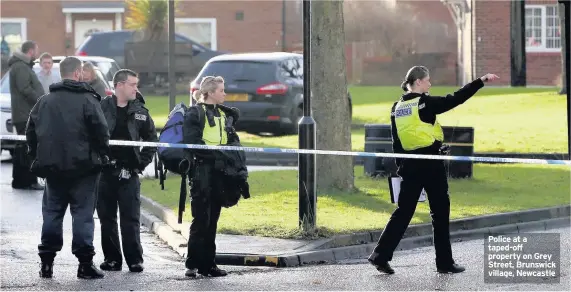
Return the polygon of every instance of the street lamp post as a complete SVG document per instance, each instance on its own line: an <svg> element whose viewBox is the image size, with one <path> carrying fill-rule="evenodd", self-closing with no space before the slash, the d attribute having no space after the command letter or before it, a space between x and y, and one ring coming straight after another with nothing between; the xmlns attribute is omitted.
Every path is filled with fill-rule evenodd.
<svg viewBox="0 0 571 292"><path fill-rule="evenodd" d="M563 8L563 11L560 9L559 13L562 13L564 20L564 26L565 35L560 37L564 38L565 44L565 66L566 84L563 84L564 88L566 88L567 110L567 116L568 138L568 159L571 159L571 102L569 86L571 83L570 65L571 61L570 50L570 23L571 5L570 0L558 0L558 3L563 4L558 7Z"/></svg>
<svg viewBox="0 0 571 292"><path fill-rule="evenodd" d="M311 115L311 0L303 0L303 59L304 63L303 68L303 81L304 85L303 96L303 117L299 122L299 149L315 149L316 131L316 125L315 121ZM299 224L304 231L314 230L316 223L316 158L315 154L298 154L298 184L299 206Z"/></svg>
<svg viewBox="0 0 571 292"><path fill-rule="evenodd" d="M174 40L175 33L175 29L174 0L169 0L168 3L168 59L168 69L169 91L169 111L175 108L176 98L175 100L176 92L175 67L175 38Z"/></svg>

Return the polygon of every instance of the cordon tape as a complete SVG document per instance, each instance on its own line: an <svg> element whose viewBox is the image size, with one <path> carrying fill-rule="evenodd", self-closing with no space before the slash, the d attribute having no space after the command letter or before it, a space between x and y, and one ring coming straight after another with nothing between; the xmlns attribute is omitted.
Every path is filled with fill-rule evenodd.
<svg viewBox="0 0 571 292"><path fill-rule="evenodd" d="M551 165L571 165L571 160L524 159L512 158L490 157L459 156L437 155L404 154L343 151L320 150L277 148L246 147L230 146L213 146L194 144L184 144L170 143L148 142L132 141L110 140L109 144L113 146L153 147L180 148L210 150L229 150L249 152L268 153L278 154L282 153L305 154L335 155L344 156L371 157L405 158L422 159L460 161L485 162L504 163L534 164ZM26 141L25 135L0 135L0 140L7 140Z"/></svg>

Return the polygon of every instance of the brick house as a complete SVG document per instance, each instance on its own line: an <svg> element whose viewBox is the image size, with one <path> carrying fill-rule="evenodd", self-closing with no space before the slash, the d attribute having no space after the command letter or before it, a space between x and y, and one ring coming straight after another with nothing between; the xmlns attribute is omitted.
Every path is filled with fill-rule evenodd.
<svg viewBox="0 0 571 292"><path fill-rule="evenodd" d="M175 20L177 33L183 34L215 50L235 52L260 51L300 50L302 41L301 4L300 0L270 1L252 1L233 0L229 1L181 1ZM446 69L454 74L445 73L446 84L460 84L489 72L494 72L501 76L500 85L510 85L510 1L484 0L449 0L450 3L463 3L458 11L464 11L460 23L463 30L458 29L448 7L439 0L391 0L407 2L417 8L416 17L426 21L427 26L445 35L445 43L437 42L425 47L428 52L447 53ZM126 10L124 1L111 0L37 1L2 0L1 31L10 45L11 51L18 50L22 41L29 39L38 41L41 51L46 51L56 55L73 54L76 48L92 31L123 30ZM561 69L561 54L556 0L526 0L527 66L527 85L557 85ZM347 51L348 69L350 74L353 67L350 61L352 53Z"/></svg>
<svg viewBox="0 0 571 292"><path fill-rule="evenodd" d="M479 0L466 0L468 11L465 18L466 32L464 38L465 49L463 53L465 64L464 72L468 79L476 78L490 72L498 74L501 78L498 84L503 85L510 85L511 76L510 61L510 1ZM526 28L526 63L527 85L557 86L561 78L561 42L557 0L526 0L525 16Z"/></svg>
<svg viewBox="0 0 571 292"><path fill-rule="evenodd" d="M46 51L56 55L73 54L75 50L92 31L123 30L126 12L125 1L109 0L76 0L28 1L2 0L1 21L2 34L5 34L12 51L18 50L21 42L28 39L37 41L42 52ZM278 51L282 49L282 34L283 26L297 28L295 24L292 26L291 21L282 22L282 3L274 1L232 1L180 1L175 21L176 25L176 32L187 36L215 50L236 52L257 51ZM296 2L287 1L286 13L302 13ZM291 42L298 42L301 35L301 28L291 32Z"/></svg>

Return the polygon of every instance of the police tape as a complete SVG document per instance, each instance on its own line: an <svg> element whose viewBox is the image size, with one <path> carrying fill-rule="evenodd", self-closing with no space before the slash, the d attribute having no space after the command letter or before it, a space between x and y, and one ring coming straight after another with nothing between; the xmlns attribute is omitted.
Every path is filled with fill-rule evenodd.
<svg viewBox="0 0 571 292"><path fill-rule="evenodd" d="M209 150L228 150L250 152L280 154L308 154L331 155L382 158L403 158L418 159L441 160L482 162L503 163L535 164L550 165L571 165L571 160L526 159L514 158L488 157L462 156L436 155L406 154L388 153L359 152L349 151L319 150L284 148L241 147L235 146L216 146L193 144L163 143L159 142L126 141L117 140L110 140L109 144L113 146L151 147L178 148ZM0 135L0 140L8 140L25 141L26 137L22 135Z"/></svg>

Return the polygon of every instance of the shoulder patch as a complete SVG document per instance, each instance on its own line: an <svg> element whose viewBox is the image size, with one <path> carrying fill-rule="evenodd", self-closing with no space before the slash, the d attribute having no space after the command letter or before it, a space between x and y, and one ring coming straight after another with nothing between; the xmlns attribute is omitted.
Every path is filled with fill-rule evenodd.
<svg viewBox="0 0 571 292"><path fill-rule="evenodd" d="M138 120L145 121L147 120L147 116L143 114L135 113L135 119Z"/></svg>

